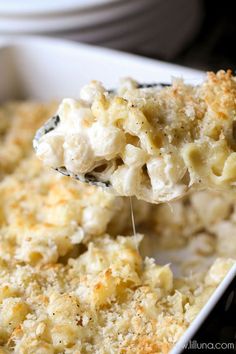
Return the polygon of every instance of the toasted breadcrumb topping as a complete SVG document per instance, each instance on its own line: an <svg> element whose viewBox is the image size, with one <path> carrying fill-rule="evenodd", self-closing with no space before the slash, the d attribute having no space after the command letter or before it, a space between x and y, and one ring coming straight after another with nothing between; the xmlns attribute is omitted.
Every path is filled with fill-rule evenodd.
<svg viewBox="0 0 236 354"><path fill-rule="evenodd" d="M25 157L27 153L31 152L32 140L36 130L38 128L42 125L45 120L55 112L57 105L55 102L49 104L45 104L34 102L23 102L8 102L0 106L0 180L5 173L11 173L16 167L21 159Z"/></svg>
<svg viewBox="0 0 236 354"><path fill-rule="evenodd" d="M72 180L46 168L33 155L21 161L13 174L6 176L0 184L0 210L1 232L0 237L11 249L13 256L22 261L32 264L44 264L57 261L59 257L69 256L70 252L74 253L79 251L79 244L87 244L90 239L108 231L113 235L126 230L130 224L130 210L129 201L121 198L117 198L101 189L97 189ZM144 220L151 206L140 201L133 201L134 208L139 210L136 220L137 224ZM119 216L119 224L115 221ZM5 251L0 249L4 257Z"/></svg>
<svg viewBox="0 0 236 354"><path fill-rule="evenodd" d="M1 260L0 267L1 278L0 283L0 344L10 351L12 347L16 353L96 353L119 353L167 353L180 337L232 265L234 261L219 259L213 264L208 273L200 278L194 277L174 283L172 273L168 265L159 267L151 258L142 259L137 248L140 239L139 235L135 237L118 237L113 241L108 235L97 239L88 245L87 251L73 259L69 259L67 264L58 263L32 267L26 264L17 264L17 260L7 261Z"/></svg>

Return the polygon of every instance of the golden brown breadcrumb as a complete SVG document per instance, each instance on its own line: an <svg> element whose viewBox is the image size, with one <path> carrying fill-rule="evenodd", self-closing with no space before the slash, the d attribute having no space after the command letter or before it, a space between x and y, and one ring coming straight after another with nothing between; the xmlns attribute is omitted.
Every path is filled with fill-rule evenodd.
<svg viewBox="0 0 236 354"><path fill-rule="evenodd" d="M57 107L56 101L49 104L45 104L27 101L28 102L21 101L19 102L9 102L5 103L0 106L0 180L4 174L12 172L16 167L21 159L25 157L27 153L32 151L32 140L36 130L37 130L44 121L54 113Z"/></svg>
<svg viewBox="0 0 236 354"><path fill-rule="evenodd" d="M78 252L81 244L87 244L89 240L108 231L113 235L130 228L130 204L129 200L114 196L100 189L77 182L60 175L51 169L45 168L34 155L30 155L19 163L13 174L6 176L0 183L0 237L7 246L11 248L12 256L19 260L32 264L45 264L57 261L59 257L63 257ZM145 219L151 206L141 201L133 200L134 211L138 210L135 221L137 225ZM5 251L2 246L0 253L4 257Z"/></svg>
<svg viewBox="0 0 236 354"><path fill-rule="evenodd" d="M0 345L6 349L20 354L25 353L130 353L163 353L168 352L185 330L218 284L223 278L234 261L219 260L212 266L207 274L174 283L172 273L169 266L159 266L151 259L142 260L137 248L141 237L117 237L115 241L104 235L88 245L87 251L68 261L65 266L61 263L49 264L40 267L21 264L13 259L8 261L0 260Z"/></svg>

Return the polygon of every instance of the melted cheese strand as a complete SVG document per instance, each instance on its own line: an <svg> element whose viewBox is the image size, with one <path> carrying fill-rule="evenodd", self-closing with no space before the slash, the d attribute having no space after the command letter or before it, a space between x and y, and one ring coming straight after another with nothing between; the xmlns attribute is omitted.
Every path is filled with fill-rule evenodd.
<svg viewBox="0 0 236 354"><path fill-rule="evenodd" d="M136 236L136 232L135 221L133 209L132 198L130 197L129 196L130 204L131 218L133 231L133 235Z"/></svg>

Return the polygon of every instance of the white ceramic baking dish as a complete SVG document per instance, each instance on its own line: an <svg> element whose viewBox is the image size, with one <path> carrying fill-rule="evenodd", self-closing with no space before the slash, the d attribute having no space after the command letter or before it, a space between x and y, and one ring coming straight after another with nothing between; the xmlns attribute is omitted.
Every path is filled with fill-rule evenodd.
<svg viewBox="0 0 236 354"><path fill-rule="evenodd" d="M0 76L1 80L0 93L0 100L3 101L8 99L21 98L27 98L39 100L48 100L70 96L77 96L81 86L92 79L97 79L102 81L110 88L115 87L120 77L132 76L141 82L170 82L172 76L183 77L189 82L196 83L202 79L203 75L201 72L182 67L114 51L86 45L77 44L66 41L33 37L29 38L24 37L16 39L12 38L0 38ZM186 344L197 331L210 313L236 275L236 265L228 273L226 277L215 291L207 303L194 321L172 350L170 354L177 354L181 352ZM163 262L171 262L168 258L161 261Z"/></svg>

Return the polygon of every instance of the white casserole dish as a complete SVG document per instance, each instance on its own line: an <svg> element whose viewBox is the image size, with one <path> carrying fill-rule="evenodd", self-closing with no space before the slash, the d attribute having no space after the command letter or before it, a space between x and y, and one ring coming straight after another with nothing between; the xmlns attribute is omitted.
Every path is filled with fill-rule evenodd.
<svg viewBox="0 0 236 354"><path fill-rule="evenodd" d="M50 100L54 98L61 98L67 96L77 96L81 86L92 79L97 79L102 81L109 87L115 87L120 77L130 76L135 78L141 82L169 82L172 76L184 77L187 82L196 83L204 76L201 72L182 67L114 51L86 45L77 44L66 41L32 37L30 38L22 37L17 39L11 38L0 38L0 75L1 79L0 96L0 101L17 98L27 98L41 100ZM185 333L172 350L170 354L177 354L181 352L186 344L196 332L224 293L227 288L236 274L236 264L230 271ZM170 259L164 257L161 262L170 262ZM192 257L188 253L185 257ZM157 259L160 260L159 254Z"/></svg>

